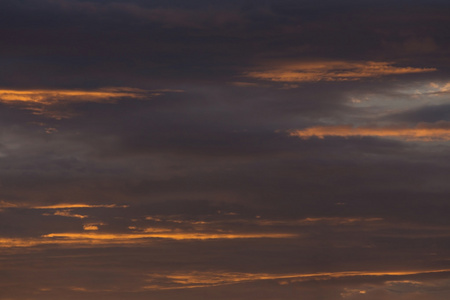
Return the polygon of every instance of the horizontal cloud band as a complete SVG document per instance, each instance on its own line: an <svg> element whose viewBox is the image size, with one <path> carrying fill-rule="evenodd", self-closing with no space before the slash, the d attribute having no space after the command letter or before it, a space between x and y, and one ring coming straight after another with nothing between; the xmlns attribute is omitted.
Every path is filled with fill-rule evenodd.
<svg viewBox="0 0 450 300"><path fill-rule="evenodd" d="M424 141L422 142L441 140L446 141L450 140L450 122L444 121L440 121L435 123L420 123L416 126L411 128L407 127L354 127L350 125L317 126L308 128L288 131L289 135L299 137L303 139L308 139L314 137L322 139L327 136L349 137L362 136L370 136L391 138L395 138L410 141Z"/></svg>
<svg viewBox="0 0 450 300"><path fill-rule="evenodd" d="M317 62L302 62L282 63L275 66L270 66L262 67L262 70L251 71L244 74L248 77L256 79L278 82L304 82L327 81L348 81L359 80L365 78L416 73L431 72L436 70L436 68L427 68L401 67L395 66L390 62L376 62L372 61L360 62L338 61L319 61Z"/></svg>
<svg viewBox="0 0 450 300"><path fill-rule="evenodd" d="M149 274L148 283L154 283L145 287L145 289L152 290L160 290L183 289L209 287L265 280L279 280L281 285L311 280L327 280L340 278L359 277L379 277L383 276L396 277L418 275L423 275L435 273L445 273L450 272L449 268L440 270L428 270L406 271L354 271L332 272L315 273L285 274L253 273L225 272L200 272L174 273L165 275L157 274Z"/></svg>

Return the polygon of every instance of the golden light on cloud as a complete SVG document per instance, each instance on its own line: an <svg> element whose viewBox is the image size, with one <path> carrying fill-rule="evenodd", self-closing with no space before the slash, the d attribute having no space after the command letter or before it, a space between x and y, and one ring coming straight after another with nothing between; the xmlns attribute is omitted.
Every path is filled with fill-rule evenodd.
<svg viewBox="0 0 450 300"><path fill-rule="evenodd" d="M128 208L128 205L108 204L95 204L73 203L63 203L51 205L41 205L35 206L27 204L20 204L3 201L0 201L0 208L15 208L38 209L42 209L51 210L66 209L89 208Z"/></svg>
<svg viewBox="0 0 450 300"><path fill-rule="evenodd" d="M450 122L444 121L433 123L420 123L413 127L354 127L350 125L317 126L296 130L289 130L288 132L290 136L295 136L304 139L315 137L322 139L328 136L346 137L365 136L393 138L409 141L420 141L424 142L435 141L450 141Z"/></svg>
<svg viewBox="0 0 450 300"><path fill-rule="evenodd" d="M353 225L357 224L366 223L378 222L383 221L383 218L371 218L353 217L349 218L339 217L309 217L304 219L292 220L269 220L259 219L255 221L256 224L264 226L271 226L282 225L286 226L309 225L315 225L319 223L326 224L334 226L341 225Z"/></svg>
<svg viewBox="0 0 450 300"><path fill-rule="evenodd" d="M85 208L125 208L129 207L128 205L124 205L108 204L100 205L80 204L66 204L62 203L64 204L59 204L43 206L33 206L28 208L39 209L66 209Z"/></svg>
<svg viewBox="0 0 450 300"><path fill-rule="evenodd" d="M178 216L171 216L165 217L161 216L157 217L150 217L148 216L144 219L156 222L160 222L180 224L186 224L196 226L200 228L212 225L219 226L225 226L228 224L250 224L260 226L293 226L314 225L318 223L332 225L348 225L383 221L383 218L346 217L310 217L299 219L265 219L257 216L255 219L247 219L237 218L217 220L199 221L201 220L183 220L176 217ZM157 227L151 228L139 228L133 225L132 229L148 232L153 232L170 231L170 229ZM237 216L237 213L227 213L222 215Z"/></svg>
<svg viewBox="0 0 450 300"><path fill-rule="evenodd" d="M117 234L95 233L53 233L42 236L45 238L51 238L71 240L96 240L100 241L105 240L130 240L137 239L156 238L178 240L198 240L221 239L241 239L264 238L291 238L296 237L299 235L286 233L216 233L184 232L150 232L131 234Z"/></svg>
<svg viewBox="0 0 450 300"><path fill-rule="evenodd" d="M17 208L18 206L17 204L1 200L0 201L0 208Z"/></svg>
<svg viewBox="0 0 450 300"><path fill-rule="evenodd" d="M89 217L86 215L75 214L70 210L57 210L57 211L53 213L53 215L58 216L68 217L77 218L83 219Z"/></svg>
<svg viewBox="0 0 450 300"><path fill-rule="evenodd" d="M95 231L99 230L99 226L105 225L107 224L100 222L96 222L98 223L87 223L83 225L83 229L86 231Z"/></svg>
<svg viewBox="0 0 450 300"><path fill-rule="evenodd" d="M369 61L359 62L337 61L316 61L318 62L283 63L275 65L271 65L256 71L247 72L244 76L260 80L279 82L306 82L329 81L347 81L360 80L366 78L394 75L429 72L436 71L436 68L426 68L404 67L394 66L393 62L381 62Z"/></svg>
<svg viewBox="0 0 450 300"><path fill-rule="evenodd" d="M280 285L285 285L297 282L301 282L311 280L328 280L342 278L367 276L376 277L387 276L391 277L429 274L450 272L450 269L441 269L437 270L400 271L354 271L332 272L310 273L289 273L285 274L265 273L218 272L180 272L165 274L149 274L148 285L143 289L152 290L160 290L183 289L211 287L267 280L277 280Z"/></svg>
<svg viewBox="0 0 450 300"><path fill-rule="evenodd" d="M126 98L141 99L154 96L158 96L167 92L183 92L180 90L171 90L167 89L161 90L147 90L135 88L123 87L110 87L94 90L60 90L42 89L22 90L0 89L0 102L10 105L14 105L24 109L32 111L35 114L57 119L72 117L72 113L62 110L61 106L71 103L87 102L108 103L113 103L121 98Z"/></svg>
<svg viewBox="0 0 450 300"><path fill-rule="evenodd" d="M6 248L27 247L31 247L36 246L42 244L42 242L40 239L32 238L0 238L0 249L2 248Z"/></svg>
<svg viewBox="0 0 450 300"><path fill-rule="evenodd" d="M115 245L119 244L128 245L133 245L146 244L152 239L189 240L205 240L228 239L248 239L269 238L273 239L282 238L294 238L299 236L297 234L281 233L215 233L183 232L178 231L172 232L168 232L164 230L160 231L126 234L128 233L98 233L98 225L105 225L102 223L84 224L83 229L88 232L72 233L52 233L32 238L0 238L0 248L29 247L44 245L50 245L54 244L59 245L79 246L88 245Z"/></svg>
<svg viewBox="0 0 450 300"><path fill-rule="evenodd" d="M136 245L143 244L143 241L138 239L95 239L89 238L71 239L53 238L42 237L38 238L0 238L0 248L26 248L42 246L49 245L53 245L73 247L107 246L116 245Z"/></svg>
<svg viewBox="0 0 450 300"><path fill-rule="evenodd" d="M87 231L94 231L98 230L98 226L96 225L83 225L83 229Z"/></svg>
<svg viewBox="0 0 450 300"><path fill-rule="evenodd" d="M25 102L38 103L46 105L61 101L100 101L108 99L124 97L139 98L143 97L147 92L146 90L131 88L103 88L95 91L83 90L38 90L20 90L0 89L0 101L7 103L8 102Z"/></svg>
<svg viewBox="0 0 450 300"><path fill-rule="evenodd" d="M448 94L450 91L450 84L449 82L438 84L440 83L436 83L432 82L431 84L430 82L430 87L434 89L433 90L429 92L436 95L437 94Z"/></svg>

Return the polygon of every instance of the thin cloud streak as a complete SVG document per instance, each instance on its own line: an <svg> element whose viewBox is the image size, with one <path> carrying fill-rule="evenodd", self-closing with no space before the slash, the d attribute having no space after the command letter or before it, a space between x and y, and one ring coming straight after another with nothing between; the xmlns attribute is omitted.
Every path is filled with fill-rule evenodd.
<svg viewBox="0 0 450 300"><path fill-rule="evenodd" d="M450 272L450 269L439 269L437 270L398 271L354 271L332 272L285 274L255 273L225 272L198 272L176 273L163 275L159 274L149 274L148 282L155 283L143 287L143 289L150 290L164 290L181 289L202 288L219 286L259 281L270 280L280 280L279 284L283 285L311 280L328 280L341 278L362 277L383 277L381 276L398 277L416 275L423 275L439 273L445 273Z"/></svg>
<svg viewBox="0 0 450 300"><path fill-rule="evenodd" d="M36 115L42 115L50 118L59 119L70 118L72 113L63 109L62 106L74 103L88 102L103 103L114 103L119 99L123 98L136 99L143 99L160 95L169 92L183 92L180 90L172 90L168 89L156 90L148 90L136 88L124 87L108 87L95 90L81 90L38 89L24 90L0 89L0 102L9 105L32 111Z"/></svg>
<svg viewBox="0 0 450 300"><path fill-rule="evenodd" d="M151 233L125 234L113 234L69 233L53 233L42 236L45 238L53 238L73 240L116 240L142 239L149 238L157 238L179 240L199 240L222 239L242 239L265 238L293 238L298 236L297 234L281 233L206 233L174 232L168 233L156 232Z"/></svg>
<svg viewBox="0 0 450 300"><path fill-rule="evenodd" d="M70 210L58 210L52 215L59 216L75 218L78 218L83 219L88 217L87 215L75 214Z"/></svg>
<svg viewBox="0 0 450 300"><path fill-rule="evenodd" d="M247 72L244 76L260 80L279 82L291 82L289 83L302 82L333 81L354 81L366 78L371 78L392 75L398 75L418 73L431 72L436 71L436 68L428 68L400 67L396 66L391 62L377 62L373 61L361 62L339 61L320 61L318 62L284 63L274 66L269 66L258 71Z"/></svg>
<svg viewBox="0 0 450 300"><path fill-rule="evenodd" d="M98 230L98 226L86 225L83 229L91 232L80 233L52 233L43 235L39 238L0 238L0 248L29 247L52 244L77 246L88 245L104 245L127 244L147 244L151 239L185 240L221 240L244 239L284 239L295 238L299 236L298 234L286 233L212 233L190 232L170 232L160 231L128 234L126 233L102 233L92 232Z"/></svg>
<svg viewBox="0 0 450 300"><path fill-rule="evenodd" d="M400 139L406 141L419 141L423 142L440 141L450 141L450 122L444 121L433 123L420 123L416 126L411 128L401 127L354 127L350 125L317 126L308 128L288 131L288 135L305 139L309 139L315 137L322 139L329 136L342 137L358 137L367 136Z"/></svg>
<svg viewBox="0 0 450 300"><path fill-rule="evenodd" d="M33 206L29 208L36 209L64 209L83 208L125 208L129 207L128 205L108 204L100 205L80 204L55 204L57 205L39 206Z"/></svg>
<svg viewBox="0 0 450 300"><path fill-rule="evenodd" d="M64 102L69 101L79 102L77 101L92 101L94 102L106 99L123 97L140 98L144 96L148 91L134 88L105 88L94 91L82 90L10 90L4 89L0 90L0 101L6 103L23 102L40 103L46 105L62 101Z"/></svg>
<svg viewBox="0 0 450 300"><path fill-rule="evenodd" d="M73 203L65 203L50 205L43 205L35 206L27 204L17 204L4 201L0 201L0 208L14 208L37 209L45 209L52 210L65 209L88 208L128 208L128 205L112 204L100 204L96 205L96 204Z"/></svg>

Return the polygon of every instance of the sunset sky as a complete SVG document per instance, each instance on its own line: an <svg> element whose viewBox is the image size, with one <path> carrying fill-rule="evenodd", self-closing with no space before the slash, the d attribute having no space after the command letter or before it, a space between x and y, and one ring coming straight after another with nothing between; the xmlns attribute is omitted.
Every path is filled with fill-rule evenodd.
<svg viewBox="0 0 450 300"><path fill-rule="evenodd" d="M0 0L0 300L445 300L450 299L450 0L49 0Z"/></svg>

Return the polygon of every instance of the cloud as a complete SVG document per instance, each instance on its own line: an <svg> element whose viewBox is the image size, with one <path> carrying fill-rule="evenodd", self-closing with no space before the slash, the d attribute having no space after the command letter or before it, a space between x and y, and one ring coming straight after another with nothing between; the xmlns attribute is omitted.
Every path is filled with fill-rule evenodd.
<svg viewBox="0 0 450 300"><path fill-rule="evenodd" d="M38 206L33 206L29 208L36 209L65 209L84 208L126 208L129 206L128 205L108 204L100 205L80 204L54 204L56 205Z"/></svg>
<svg viewBox="0 0 450 300"><path fill-rule="evenodd" d="M343 61L318 61L316 62L301 62L283 63L276 65L272 65L262 68L262 70L252 71L245 73L246 77L262 80L277 82L306 82L329 81L352 81L390 75L397 75L418 73L431 72L436 71L436 68L426 68L404 67L396 66L391 62L387 62L365 61L361 62Z"/></svg>
<svg viewBox="0 0 450 300"><path fill-rule="evenodd" d="M85 224L83 225L83 229L86 231L97 231L98 229L98 225L97 223L93 223L91 224Z"/></svg>
<svg viewBox="0 0 450 300"><path fill-rule="evenodd" d="M201 288L267 280L276 280L282 285L313 280L327 280L343 278L372 277L387 277L392 278L416 275L424 275L450 272L450 269L442 269L438 270L399 271L378 271L374 272L368 271L354 271L311 273L286 273L282 274L268 273L252 273L230 272L177 272L169 274L149 274L148 285L143 289L152 290L189 289L194 288Z"/></svg>
<svg viewBox="0 0 450 300"><path fill-rule="evenodd" d="M151 3L145 5L141 5L132 1L126 2L98 3L93 2L58 0L47 1L56 6L60 12L68 14L76 12L86 15L94 14L99 15L119 15L123 18L131 18L141 20L139 21L153 22L161 24L166 27L171 28L181 27L182 28L197 28L201 29L209 26L220 27L226 25L230 25L241 24L245 22L241 13L235 10L226 10L209 6L208 9L199 9L198 5L195 9L170 7L166 8L161 6L151 7Z"/></svg>
<svg viewBox="0 0 450 300"><path fill-rule="evenodd" d="M383 221L383 218L373 218L351 217L309 217L301 219L295 219L291 220L283 219L263 219L259 216L248 219L242 219L238 217L238 214L228 213L224 214L224 216L230 216L233 218L228 218L204 221L202 220L184 220L180 218L160 216L148 216L144 219L156 222L161 222L182 224L211 226L212 225L223 225L225 226L231 224L249 225L266 226L307 226L320 224L325 225L330 225L334 226L339 225L350 225L375 222ZM154 227L150 229L154 230Z"/></svg>
<svg viewBox="0 0 450 300"><path fill-rule="evenodd" d="M344 288L344 292L343 292L340 294L342 298L346 298L351 297L355 295L363 295L367 293L367 291L365 290L358 289L354 289Z"/></svg>
<svg viewBox="0 0 450 300"><path fill-rule="evenodd" d="M59 216L67 217L78 218L83 219L88 217L87 215L83 215L77 214L72 213L71 210L58 210L52 215Z"/></svg>
<svg viewBox="0 0 450 300"><path fill-rule="evenodd" d="M84 102L109 103L113 103L122 98L141 99L147 98L153 96L157 96L172 90L159 90L150 91L136 88L122 87L110 87L93 90L62 90L56 89L52 90L48 89L25 90L5 89L0 89L0 103L12 106L16 106L22 109L30 110L34 114L56 119L70 118L74 113L67 109L68 104ZM179 92L179 90L173 90L175 92Z"/></svg>
<svg viewBox="0 0 450 300"><path fill-rule="evenodd" d="M366 136L401 139L407 141L419 141L423 142L438 141L446 141L450 140L450 122L446 121L441 121L433 123L426 123L422 122L411 128L407 127L356 127L349 125L316 126L298 130L289 130L288 132L290 136L295 136L304 139L308 139L313 137L317 137L321 139L328 136L349 137Z"/></svg>
<svg viewBox="0 0 450 300"><path fill-rule="evenodd" d="M17 204L9 202L4 201L0 201L0 208L18 208L33 209L54 210L65 209L88 208L125 208L129 207L128 205L110 204L95 204L73 203L63 203L51 205L36 205L38 206L27 204Z"/></svg>
<svg viewBox="0 0 450 300"><path fill-rule="evenodd" d="M434 83L434 82L429 84L432 89L431 94L439 95L440 94L449 94L450 92L450 82L442 83Z"/></svg>
<svg viewBox="0 0 450 300"><path fill-rule="evenodd" d="M286 233L231 233L217 232L213 233L203 232L195 232L176 230L147 230L142 233L98 233L98 224L93 225L89 224L83 225L83 229L88 232L72 233L52 233L43 235L38 238L0 238L0 248L32 247L46 245L69 245L78 247L88 245L115 245L119 244L134 245L143 245L147 244L153 239L162 239L182 241L197 240L224 240L247 239L288 239L298 237L298 234Z"/></svg>
<svg viewBox="0 0 450 300"><path fill-rule="evenodd" d="M162 232L152 232L148 233L124 234L85 233L53 233L44 235L43 238L50 238L63 239L77 241L109 241L121 240L124 241L136 239L156 238L178 240L201 240L224 239L243 239L266 238L293 238L298 236L297 234L281 233L212 233L190 232L172 232L168 233Z"/></svg>
<svg viewBox="0 0 450 300"><path fill-rule="evenodd" d="M301 225L310 225L325 224L333 226L346 225L351 225L367 223L383 221L383 218L371 218L351 217L347 218L341 217L309 217L304 219L294 220L256 220L255 223L259 225L265 226L284 225L292 226Z"/></svg>

